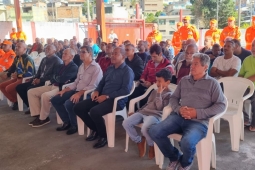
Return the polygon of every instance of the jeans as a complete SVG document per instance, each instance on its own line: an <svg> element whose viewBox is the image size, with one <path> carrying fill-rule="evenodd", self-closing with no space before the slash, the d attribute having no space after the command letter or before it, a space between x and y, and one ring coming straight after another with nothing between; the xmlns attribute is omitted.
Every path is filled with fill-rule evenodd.
<svg viewBox="0 0 255 170"><path fill-rule="evenodd" d="M81 118L86 125L87 126L92 130L97 132L101 138L105 138L107 137L105 124L103 116L107 114L112 112L114 101L114 99L108 99L104 101L101 103L96 102L91 99L87 99L85 100L80 102L74 106L74 113ZM118 105L117 106L117 111L124 109Z"/></svg>
<svg viewBox="0 0 255 170"><path fill-rule="evenodd" d="M251 100L251 113L252 111L251 120L251 125L254 129L255 127L255 93L253 93L253 95L248 99ZM243 106L244 122L250 122L249 115L244 108L244 106ZM249 87L245 92L244 96L247 95L250 91Z"/></svg>
<svg viewBox="0 0 255 170"><path fill-rule="evenodd" d="M62 97L59 95L56 96L51 99L51 102L54 108L55 108L63 122L66 123L70 123L72 127L73 126L77 126L77 121L75 113L73 112L73 108L75 104L71 100L70 102L70 97L77 92L72 90L71 91L65 92ZM83 100L83 96L82 94L79 101L81 101Z"/></svg>
<svg viewBox="0 0 255 170"><path fill-rule="evenodd" d="M147 143L149 146L153 146L154 143L150 136L149 137L148 131L151 126L151 125L156 124L160 121L159 118L158 118L154 116L150 116L144 115L138 112L135 113L123 121L123 126L126 131L133 142L137 143L141 142L141 136L139 135L138 134L134 126L137 125L141 123L143 123L142 128L141 126L141 131L142 135L146 138Z"/></svg>
<svg viewBox="0 0 255 170"><path fill-rule="evenodd" d="M196 146L198 142L206 136L208 128L207 126L201 123L195 121L182 118L181 116L176 113L172 113L163 121L158 124L154 125L152 125L149 131L149 134L154 142L156 143L163 154L164 156L169 158L171 162L179 160L181 165L183 168L188 166L192 163L194 156L196 152ZM180 142L180 147L183 154L181 157L179 152L177 148L173 147L173 146L168 138L169 134L182 134L182 138Z"/></svg>

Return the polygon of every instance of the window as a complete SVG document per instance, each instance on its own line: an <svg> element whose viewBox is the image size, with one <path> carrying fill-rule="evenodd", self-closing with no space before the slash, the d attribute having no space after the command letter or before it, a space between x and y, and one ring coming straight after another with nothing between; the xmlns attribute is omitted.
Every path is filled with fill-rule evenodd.
<svg viewBox="0 0 255 170"><path fill-rule="evenodd" d="M159 25L166 25L166 19L159 19Z"/></svg>
<svg viewBox="0 0 255 170"><path fill-rule="evenodd" d="M169 31L169 35L172 35L174 32L175 31Z"/></svg>
<svg viewBox="0 0 255 170"><path fill-rule="evenodd" d="M112 12L112 7L105 7L105 13L107 14L111 14Z"/></svg>
<svg viewBox="0 0 255 170"><path fill-rule="evenodd" d="M159 30L159 32L165 33L167 31L165 30Z"/></svg>
<svg viewBox="0 0 255 170"><path fill-rule="evenodd" d="M175 20L169 20L169 25L175 25Z"/></svg>

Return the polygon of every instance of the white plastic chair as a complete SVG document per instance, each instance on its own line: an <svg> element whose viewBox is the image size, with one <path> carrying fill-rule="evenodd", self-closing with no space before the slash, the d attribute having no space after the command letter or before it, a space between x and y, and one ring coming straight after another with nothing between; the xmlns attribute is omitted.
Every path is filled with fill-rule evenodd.
<svg viewBox="0 0 255 170"><path fill-rule="evenodd" d="M17 92L17 98L19 111L23 111L23 101ZM25 81L30 79L34 77L32 76L28 77L22 79L22 83L23 83L27 82Z"/></svg>
<svg viewBox="0 0 255 170"><path fill-rule="evenodd" d="M127 117L127 111L126 106L120 111L116 111L117 107L117 104L118 100L125 98L129 96L134 92L135 88L135 82L133 82L133 85L131 90L129 94L127 95L118 97L114 99L113 111L112 112L105 115L103 117L105 121L106 131L107 133L108 147L114 147L115 143L115 120L117 115L122 116L125 120Z"/></svg>
<svg viewBox="0 0 255 170"><path fill-rule="evenodd" d="M252 110L251 109L251 100L248 99L244 101L244 106L245 110L248 114L249 115L249 119L251 119Z"/></svg>
<svg viewBox="0 0 255 170"><path fill-rule="evenodd" d="M33 58L36 69L37 71L39 67L42 59L45 57L46 57L45 52L40 52L42 53L38 54L38 56L34 58Z"/></svg>
<svg viewBox="0 0 255 170"><path fill-rule="evenodd" d="M0 100L3 100L4 98L4 96L2 92L1 91L0 89Z"/></svg>
<svg viewBox="0 0 255 170"><path fill-rule="evenodd" d="M228 102L225 96L224 96L226 104L226 107L224 111L214 116L209 119L208 129L206 137L201 140L196 146L197 157L198 163L198 169L201 170L210 170L210 162L212 163L212 167L216 170L216 148L215 137L213 131L213 126L214 122L222 117L226 112L228 106ZM164 156L161 152L158 147L155 147L155 151L156 157L159 157L155 160L159 160L160 161L155 163L159 163L159 167L162 169L163 164L164 160ZM163 113L162 120L166 119L172 111L172 107L168 106L164 108ZM174 144L173 139L179 141L181 140L182 136L183 135L177 134L172 134L167 137L171 139L171 143Z"/></svg>
<svg viewBox="0 0 255 170"><path fill-rule="evenodd" d="M152 90L154 90L158 89L157 85L156 84L152 84L154 85L150 86L142 96L135 98L130 101L129 108L129 113L134 113L135 111L135 104L137 103L149 95ZM178 85L172 84L171 83L168 87L172 92L172 94L175 90L177 86ZM129 137L127 133L126 134L126 145L125 152L129 151L128 150L129 141ZM142 123L136 126L139 127L141 128L142 127Z"/></svg>
<svg viewBox="0 0 255 170"><path fill-rule="evenodd" d="M227 97L228 101L229 104L225 115L221 117L229 122L229 123L231 142L231 146L233 151L239 151L240 139L244 141L244 130L243 109L243 105L244 101L252 96L254 91L254 86L253 82L245 78L237 77L226 77L219 80L217 80L221 83L223 83L224 91L225 96ZM218 119L215 123L215 133L219 133L220 131L220 119ZM245 92L248 87L250 88L250 93L245 96L243 98L243 96Z"/></svg>
<svg viewBox="0 0 255 170"><path fill-rule="evenodd" d="M84 135L84 123L80 117L78 116L77 115L77 119L78 133L80 135ZM93 92L95 89L89 89L91 90L86 90L84 93L84 95L83 100L87 99L87 95ZM87 126L87 137L88 137L90 133L90 130Z"/></svg>
<svg viewBox="0 0 255 170"><path fill-rule="evenodd" d="M30 55L33 60L38 56L38 52L36 51L34 51L30 53L29 55L29 57Z"/></svg>

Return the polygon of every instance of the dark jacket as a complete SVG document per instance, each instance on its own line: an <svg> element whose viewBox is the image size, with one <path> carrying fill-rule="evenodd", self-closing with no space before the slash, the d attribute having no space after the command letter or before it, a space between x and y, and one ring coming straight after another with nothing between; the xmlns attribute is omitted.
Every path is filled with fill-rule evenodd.
<svg viewBox="0 0 255 170"><path fill-rule="evenodd" d="M139 80L144 69L144 65L143 61L138 55L134 54L134 57L132 61L128 61L130 60L127 58L125 60L126 64L133 70L135 76L134 79L135 81Z"/></svg>
<svg viewBox="0 0 255 170"><path fill-rule="evenodd" d="M67 83L72 82L76 79L76 77L78 70L78 66L72 61L66 66L63 64L60 65L54 69L54 74L53 74L51 79L50 80L51 84L58 84L58 85L61 91L62 90L62 86Z"/></svg>
<svg viewBox="0 0 255 170"><path fill-rule="evenodd" d="M37 45L37 47L35 51L37 51L39 55L42 51L43 52L44 47L43 46L40 42L39 44L34 43L32 47L29 51L29 55L31 53L33 48L34 48L35 45Z"/></svg>
<svg viewBox="0 0 255 170"><path fill-rule="evenodd" d="M47 56L43 58L41 62L38 70L36 76L35 74L35 78L40 79L40 82L44 82L48 80L52 80L51 79L54 73L54 69L56 69L60 65L62 64L62 60L57 56L54 54L53 56L49 57L47 57Z"/></svg>

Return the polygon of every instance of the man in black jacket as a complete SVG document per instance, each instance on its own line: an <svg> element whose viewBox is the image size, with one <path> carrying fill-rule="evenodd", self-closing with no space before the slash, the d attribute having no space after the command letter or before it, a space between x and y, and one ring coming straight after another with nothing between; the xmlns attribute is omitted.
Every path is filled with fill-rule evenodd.
<svg viewBox="0 0 255 170"><path fill-rule="evenodd" d="M29 89L27 93L28 95L28 99L30 107L31 116L36 117L34 121L33 121L28 124L33 126L31 127L40 127L50 122L49 116L51 104L50 103L50 99L54 96L61 90L62 86L63 85L69 82L69 80L74 80L76 77L78 69L77 65L72 61L75 54L74 50L70 48L68 48L63 52L62 59L64 63L65 64L62 64L56 68L52 77L50 81L50 85L47 85L40 87Z"/></svg>
<svg viewBox="0 0 255 170"><path fill-rule="evenodd" d="M136 54L135 53L135 49L134 45L130 44L128 44L125 47L126 58L127 57L125 60L126 64L133 70L135 77L134 76L134 81L138 81L140 78L144 68L143 60Z"/></svg>
<svg viewBox="0 0 255 170"><path fill-rule="evenodd" d="M45 51L46 57L42 59L38 70L36 76L35 74L35 78L30 81L29 82L18 85L16 88L17 93L18 93L25 104L29 107L28 99L27 95L27 91L32 88L43 86L44 86L46 81L51 80L54 72L55 67L56 69L61 63L62 65L62 61L59 57L55 55L56 49L57 48L53 45L47 45L47 48L46 46ZM30 114L30 112L29 110L24 113L29 114Z"/></svg>

